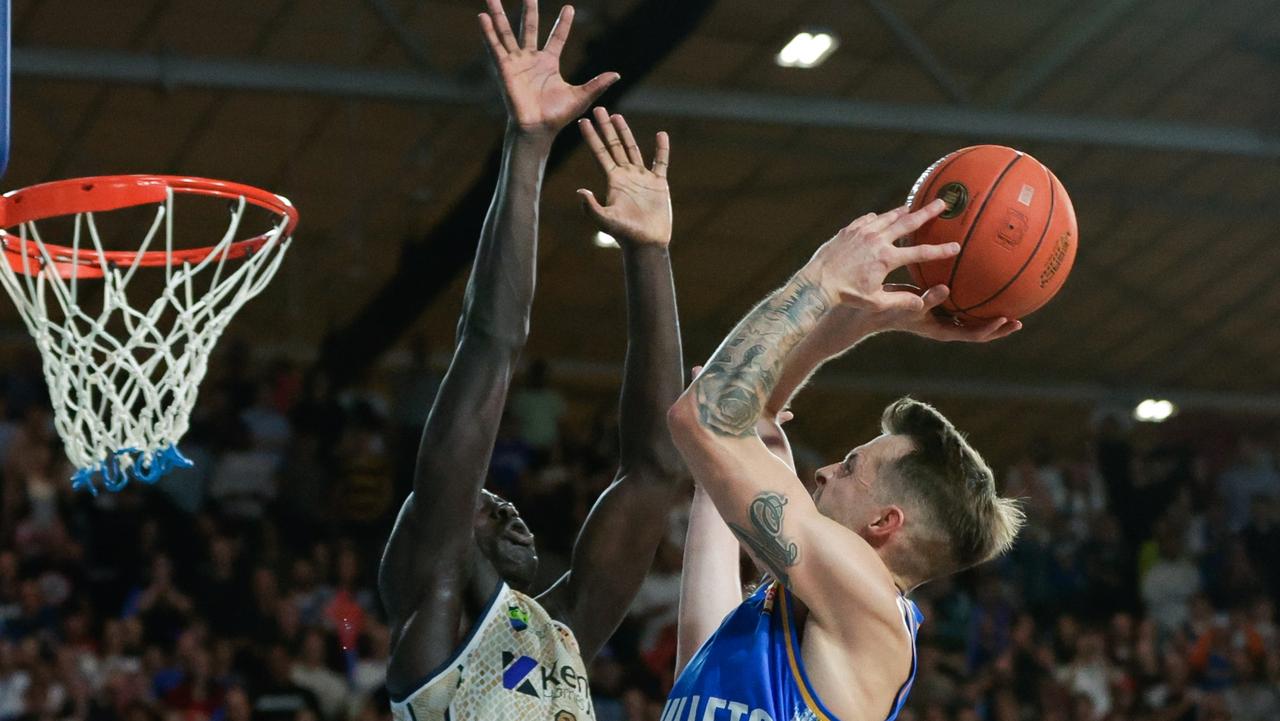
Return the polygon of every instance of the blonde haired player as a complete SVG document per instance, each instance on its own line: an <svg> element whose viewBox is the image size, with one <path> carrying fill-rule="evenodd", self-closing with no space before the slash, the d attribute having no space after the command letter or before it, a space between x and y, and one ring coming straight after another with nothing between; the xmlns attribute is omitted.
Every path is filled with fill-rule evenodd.
<svg viewBox="0 0 1280 721"><path fill-rule="evenodd" d="M537 3L526 0L518 39L497 0L490 0L480 23L503 86L509 117L501 177L482 233L459 324L454 356L424 428L412 490L395 523L380 566L379 590L390 617L393 636L387 684L396 721L585 721L593 716L586 666L615 630L645 576L666 526L665 518L684 475L663 418L682 385L680 342L668 249L672 213L665 179L669 144L661 133L652 168L646 168L626 122L599 109L579 126L608 179L608 196L603 205L588 191L581 191L585 208L622 246L628 315L628 343L620 410L620 464L615 481L599 499L579 534L568 573L534 599L529 592L538 565L533 536L512 504L482 490L511 377L527 335L534 286L538 198L545 161L556 132L584 111L617 76L609 73L575 88L559 75L559 56L569 34L573 8L564 8L543 49L538 50Z"/></svg>
<svg viewBox="0 0 1280 721"><path fill-rule="evenodd" d="M691 516L681 595L677 680L664 709L663 721L724 718L736 721L893 721L902 707L915 674L915 635L922 617L906 594L922 583L986 560L1009 548L1023 521L1015 503L998 496L990 468L941 414L925 404L905 398L890 405L881 416L882 434L817 472L812 497L796 475L780 425L791 394L818 365L873 333L898 329L941 340L988 341L1016 332L1021 324L1005 319L966 329L939 320L932 312L948 295L941 285L921 294L884 284L885 275L899 266L956 255L958 245L898 248L893 241L912 232L944 210L940 200L913 214L904 209L860 218L831 239L785 286L768 297L741 321L668 414L673 435L699 486ZM736 562L740 543L772 578L743 602Z"/></svg>

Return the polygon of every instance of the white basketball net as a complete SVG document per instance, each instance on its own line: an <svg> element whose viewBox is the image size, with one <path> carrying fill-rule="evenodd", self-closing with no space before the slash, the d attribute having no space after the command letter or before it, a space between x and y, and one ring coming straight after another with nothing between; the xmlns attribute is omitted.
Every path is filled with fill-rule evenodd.
<svg viewBox="0 0 1280 721"><path fill-rule="evenodd" d="M164 290L142 310L134 308L128 296L129 285L140 267L137 262L161 233L166 254L173 255L173 190L169 188L165 202L160 205L132 265L121 266L107 261L93 212L76 213L71 247L78 252L86 234L104 277L97 279L60 278L34 220L19 225L17 236L6 232L3 244L21 254L22 273L14 271L7 259L0 259L0 282L11 296L39 348L55 414L55 426L64 443L67 456L79 469L72 482L97 494L96 478L110 490L120 490L131 477L152 482L172 468L192 465L178 452L176 443L185 433L212 347L235 313L270 282L292 240L282 237L288 220L282 215L259 249L243 258L226 263L246 207L245 198L232 202L229 228L204 260L166 264ZM93 316L81 309L78 300L101 298L102 310ZM124 337L116 337L108 327L124 327ZM61 313L61 318L50 318L50 309ZM43 264L28 254L34 248Z"/></svg>

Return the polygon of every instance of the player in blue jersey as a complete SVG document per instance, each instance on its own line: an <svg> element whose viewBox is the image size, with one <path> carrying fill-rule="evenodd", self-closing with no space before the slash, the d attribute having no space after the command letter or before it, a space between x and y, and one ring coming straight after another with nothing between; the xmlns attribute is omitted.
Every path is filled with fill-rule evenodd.
<svg viewBox="0 0 1280 721"><path fill-rule="evenodd" d="M904 265L955 256L958 245L897 247L893 241L914 231L945 209L939 200L912 214L903 209L861 217L828 241L784 287L770 295L737 325L667 416L674 438L698 484L689 533L681 601L678 677L662 716L663 721L879 721L896 719L915 675L915 633L923 618L906 594L921 584L991 558L1009 547L1024 520L1015 502L998 496L990 468L941 414L926 404L905 398L890 405L881 417L882 434L817 472L812 497L796 475L781 427L791 395L818 366L876 332L900 330L939 340L989 341L1009 335L1022 327L1015 319L997 319L981 326L961 327L932 313L949 293L941 285L922 293L883 283L888 273ZM771 577L742 602L736 562L740 543Z"/></svg>

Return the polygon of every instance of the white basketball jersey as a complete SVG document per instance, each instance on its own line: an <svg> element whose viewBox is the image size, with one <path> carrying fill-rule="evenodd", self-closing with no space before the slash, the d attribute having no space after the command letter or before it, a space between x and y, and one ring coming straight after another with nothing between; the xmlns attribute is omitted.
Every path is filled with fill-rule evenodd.
<svg viewBox="0 0 1280 721"><path fill-rule="evenodd" d="M576 640L570 628L552 619L536 601L502 584L449 663L405 699L391 701L394 721L586 721L594 717L587 677Z"/></svg>

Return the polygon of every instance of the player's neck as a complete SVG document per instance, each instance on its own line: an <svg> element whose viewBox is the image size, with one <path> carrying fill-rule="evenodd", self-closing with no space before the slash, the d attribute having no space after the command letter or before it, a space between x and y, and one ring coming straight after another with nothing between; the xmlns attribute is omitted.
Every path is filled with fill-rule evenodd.
<svg viewBox="0 0 1280 721"><path fill-rule="evenodd" d="M906 564L902 563L903 559L901 555L903 548L896 551L882 548L877 550L877 555L884 566L898 594L906 596L917 587L923 584L924 580L918 580L902 570Z"/></svg>
<svg viewBox="0 0 1280 721"><path fill-rule="evenodd" d="M479 614L484 612L486 606L492 599L495 592L504 581L488 559L478 552L472 555L471 562L472 566L467 585L464 600L464 611L469 620L474 620Z"/></svg>

